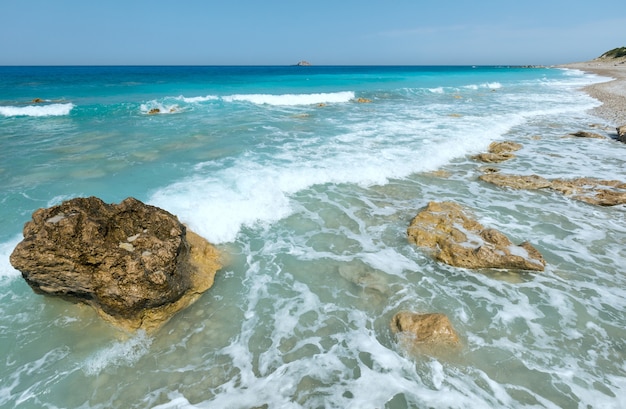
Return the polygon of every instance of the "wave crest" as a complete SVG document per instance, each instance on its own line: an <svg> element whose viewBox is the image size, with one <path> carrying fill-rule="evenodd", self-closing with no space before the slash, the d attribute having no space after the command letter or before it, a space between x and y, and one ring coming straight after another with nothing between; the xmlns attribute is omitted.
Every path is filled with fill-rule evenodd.
<svg viewBox="0 0 626 409"><path fill-rule="evenodd" d="M74 104L70 103L53 103L55 104L43 105L13 106L0 106L0 115L7 117L25 116L32 117L57 116L63 116L68 115L75 106Z"/></svg>
<svg viewBox="0 0 626 409"><path fill-rule="evenodd" d="M279 95L265 94L245 94L226 96L221 98L227 102L250 102L255 104L264 105L290 106L303 105L311 105L323 103L342 103L347 102L355 98L354 92L350 91L327 93L303 94L283 94Z"/></svg>

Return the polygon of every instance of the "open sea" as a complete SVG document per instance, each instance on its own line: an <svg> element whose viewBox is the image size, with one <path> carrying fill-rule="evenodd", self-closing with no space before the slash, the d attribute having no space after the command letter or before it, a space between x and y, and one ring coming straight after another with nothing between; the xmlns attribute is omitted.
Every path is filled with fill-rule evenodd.
<svg viewBox="0 0 626 409"><path fill-rule="evenodd" d="M484 165L470 158L486 150L491 142L509 140L524 144L513 160L495 165L504 173L537 174L547 178L585 176L626 181L626 145L609 139L584 139L565 136L580 129L605 134L614 127L587 112L600 104L579 89L608 79L577 71L552 68L482 67L0 67L0 408L389 408L626 408L626 206L597 207L548 191L520 191L500 188L477 180ZM166 209L219 248L226 258L213 287L154 334L126 334L102 321L89 307L34 294L8 259L33 211L75 197L93 195L114 204L129 196ZM484 226L497 228L517 244L529 240L547 260L545 273L478 271L446 266L407 242L407 224L429 201L454 200L470 210ZM462 349L448 354L414 356L399 346L390 330L390 318L400 310L446 313L462 340Z"/></svg>

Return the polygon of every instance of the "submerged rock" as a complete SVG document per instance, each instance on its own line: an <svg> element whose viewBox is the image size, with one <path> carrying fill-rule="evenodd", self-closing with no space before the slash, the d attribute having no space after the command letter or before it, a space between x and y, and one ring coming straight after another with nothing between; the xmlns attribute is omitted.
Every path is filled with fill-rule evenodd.
<svg viewBox="0 0 626 409"><path fill-rule="evenodd" d="M465 213L459 204L452 202L430 202L427 207L413 219L407 231L409 241L417 245L431 250L437 260L441 261L453 266L476 269L481 268L489 268L523 270L544 271L545 262L540 253L527 241L518 246L513 244L505 235L494 229L486 228Z"/></svg>
<svg viewBox="0 0 626 409"><path fill-rule="evenodd" d="M389 293L389 286L382 272L373 269L365 264L346 264L340 266L338 270L341 277L366 290L373 290L383 295Z"/></svg>
<svg viewBox="0 0 626 409"><path fill-rule="evenodd" d="M508 187L516 189L541 189L548 188L552 185L550 181L538 175L514 175L498 173L488 173L480 176L479 179L502 187Z"/></svg>
<svg viewBox="0 0 626 409"><path fill-rule="evenodd" d="M95 197L73 199L53 207L35 211L30 222L26 223L23 233L24 239L16 247L10 257L11 264L22 273L23 277L35 292L62 297L69 300L90 305L104 318L117 326L127 330L154 330L164 323L176 312L192 303L213 284L214 275L220 267L218 251L205 240L190 231L173 215L159 208L147 205L133 198L127 198L119 204L107 204Z"/></svg>
<svg viewBox="0 0 626 409"><path fill-rule="evenodd" d="M447 349L460 347L461 344L457 333L446 315L439 313L429 313L421 314L409 311L399 311L392 319L390 325L392 332L405 349L411 352L434 352L443 348Z"/></svg>
<svg viewBox="0 0 626 409"><path fill-rule="evenodd" d="M479 179L496 185L502 187L507 187L517 189L550 189L558 192L577 200L583 201L590 204L605 206L610 206L626 204L626 183L616 180L601 180L593 178L557 179L549 180L537 175L515 175L496 173L482 174Z"/></svg>

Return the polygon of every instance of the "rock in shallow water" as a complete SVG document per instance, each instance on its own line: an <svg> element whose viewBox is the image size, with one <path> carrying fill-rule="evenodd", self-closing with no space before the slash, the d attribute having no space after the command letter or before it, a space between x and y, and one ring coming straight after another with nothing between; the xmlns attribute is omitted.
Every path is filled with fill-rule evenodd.
<svg viewBox="0 0 626 409"><path fill-rule="evenodd" d="M428 206L413 219L407 231L409 240L419 246L430 249L434 254L436 259L453 266L476 269L481 268L489 268L544 271L545 262L541 254L532 246L527 241L518 246L513 244L505 235L494 229L485 228L475 220L468 216L459 204L452 202L430 202Z"/></svg>
<svg viewBox="0 0 626 409"><path fill-rule="evenodd" d="M612 206L626 204L626 183L616 180L602 180L584 177L573 179L555 179L549 180L537 175L511 175L497 173L483 174L479 178L480 180L494 184L501 187L507 187L517 189L550 189L558 192L577 200L583 201L590 204L602 206Z"/></svg>
<svg viewBox="0 0 626 409"><path fill-rule="evenodd" d="M23 233L24 239L16 247L10 257L11 264L20 271L27 282L36 292L60 297L90 305L104 318L119 327L129 330L141 329L154 330L163 324L176 312L190 304L212 285L215 273L220 268L218 251L202 238L187 230L174 215L156 207L147 205L133 198L127 198L119 204L107 204L95 197L72 199L52 208L35 210L30 222L26 223Z"/></svg>
<svg viewBox="0 0 626 409"><path fill-rule="evenodd" d="M417 355L425 353L431 355L440 355L446 351L458 349L461 345L460 338L446 315L439 313L428 313L422 314L409 311L400 311L394 315L390 324L391 330L395 335L402 348L411 353Z"/></svg>

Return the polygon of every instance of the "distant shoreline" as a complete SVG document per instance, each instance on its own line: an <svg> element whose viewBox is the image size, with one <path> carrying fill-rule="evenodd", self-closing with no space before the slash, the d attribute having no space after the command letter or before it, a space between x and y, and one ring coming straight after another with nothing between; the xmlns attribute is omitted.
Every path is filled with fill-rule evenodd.
<svg viewBox="0 0 626 409"><path fill-rule="evenodd" d="M614 78L611 81L589 85L582 89L590 95L603 103L600 107L594 108L592 112L596 115L611 122L615 126L626 125L626 58L620 58L618 59L598 59L585 62L574 63L559 65L556 67L563 68L576 69L606 77Z"/></svg>

